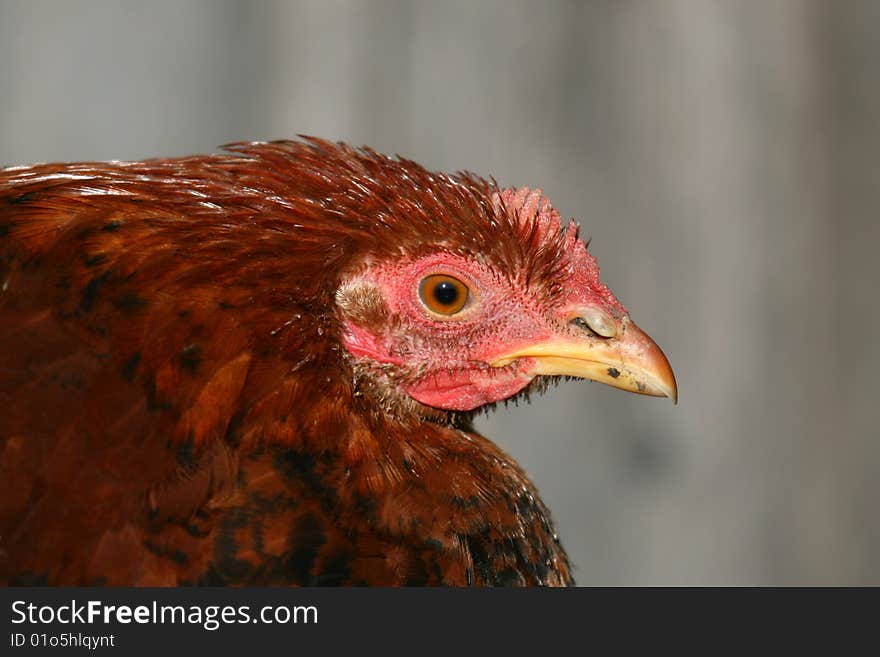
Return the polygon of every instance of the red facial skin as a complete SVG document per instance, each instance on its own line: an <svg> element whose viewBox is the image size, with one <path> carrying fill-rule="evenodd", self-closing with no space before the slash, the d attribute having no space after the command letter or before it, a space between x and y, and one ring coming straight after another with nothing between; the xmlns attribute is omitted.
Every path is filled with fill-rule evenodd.
<svg viewBox="0 0 880 657"><path fill-rule="evenodd" d="M345 320L342 342L351 355L364 361L384 365L409 396L424 405L447 410L466 411L516 395L531 382L531 359L521 359L498 369L488 364L522 346L560 336L577 336L582 330L570 324L584 307L598 308L615 322L626 312L600 279L595 258L587 252L572 223L566 232L566 249L558 268L558 280L550 287L546 281L528 282L524 271L504 272L477 257L448 252L442 249L423 257L406 257L396 262L381 262L368 267L347 282L346 286L375 288L383 300L389 319L380 329L370 329ZM419 297L419 282L431 274L447 274L461 280L469 289L468 302L460 312L447 317L431 311ZM538 237L546 239L552 230L560 231L559 217L540 193L522 189L503 192L506 205L540 221Z"/></svg>

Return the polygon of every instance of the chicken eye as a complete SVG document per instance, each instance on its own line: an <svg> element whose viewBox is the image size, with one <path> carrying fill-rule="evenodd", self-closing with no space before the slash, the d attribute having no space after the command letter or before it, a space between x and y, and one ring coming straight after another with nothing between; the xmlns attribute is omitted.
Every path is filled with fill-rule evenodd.
<svg viewBox="0 0 880 657"><path fill-rule="evenodd" d="M420 298L427 308L436 313L449 316L458 313L465 305L468 299L468 287L462 282L454 277L442 274L436 274L425 277L420 284L419 291Z"/></svg>

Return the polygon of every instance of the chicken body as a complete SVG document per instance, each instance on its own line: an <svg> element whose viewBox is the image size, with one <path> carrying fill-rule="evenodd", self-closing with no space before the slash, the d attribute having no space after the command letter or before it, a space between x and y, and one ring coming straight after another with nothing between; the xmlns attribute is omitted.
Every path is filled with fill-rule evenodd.
<svg viewBox="0 0 880 657"><path fill-rule="evenodd" d="M486 346L493 354L454 356L456 345L497 343L478 317L454 325L427 310L415 328L390 290L429 258L492 264L493 271L517 269L504 280L553 279L571 260L562 256L581 241L548 219L539 196L506 194L476 176L433 174L409 162L318 140L236 145L230 154L140 162L41 165L0 170L0 517L0 581L10 584L88 585L572 585L569 562L535 488L515 462L471 427L469 411L541 384L549 370L533 365L543 359ZM589 339L600 339L602 320L628 321L622 309L597 279L591 283L608 309ZM563 299L565 285L542 280L542 300ZM487 313L494 294L489 283L469 296ZM482 275L475 269L456 275L471 281Z"/></svg>

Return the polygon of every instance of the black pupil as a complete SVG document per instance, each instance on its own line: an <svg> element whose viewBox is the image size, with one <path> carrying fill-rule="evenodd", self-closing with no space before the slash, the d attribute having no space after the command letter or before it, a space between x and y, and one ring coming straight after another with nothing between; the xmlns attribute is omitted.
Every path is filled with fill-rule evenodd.
<svg viewBox="0 0 880 657"><path fill-rule="evenodd" d="M449 306L455 303L459 297L459 289L449 281L443 281L436 284L433 290L433 295L437 302L445 306Z"/></svg>

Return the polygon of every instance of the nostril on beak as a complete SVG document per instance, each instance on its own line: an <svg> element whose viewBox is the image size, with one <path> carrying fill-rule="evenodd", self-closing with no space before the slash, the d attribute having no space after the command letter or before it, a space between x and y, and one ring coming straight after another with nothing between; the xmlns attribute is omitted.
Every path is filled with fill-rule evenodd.
<svg viewBox="0 0 880 657"><path fill-rule="evenodd" d="M576 317L572 319L571 318L570 323L582 331L592 336L596 337L600 337L596 332L592 330L587 322L584 318L580 317Z"/></svg>
<svg viewBox="0 0 880 657"><path fill-rule="evenodd" d="M583 331L597 337L610 338L615 337L618 332L616 324L603 312L596 309L591 308L582 310L579 314L570 321L572 325L576 326Z"/></svg>

